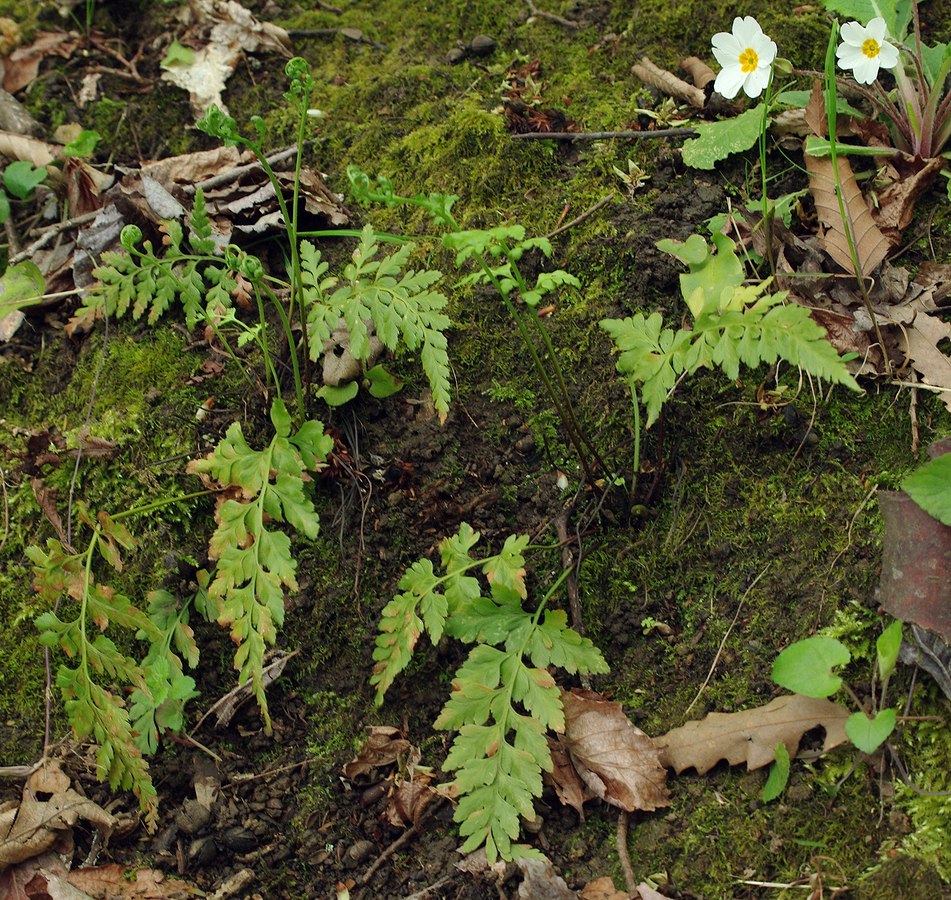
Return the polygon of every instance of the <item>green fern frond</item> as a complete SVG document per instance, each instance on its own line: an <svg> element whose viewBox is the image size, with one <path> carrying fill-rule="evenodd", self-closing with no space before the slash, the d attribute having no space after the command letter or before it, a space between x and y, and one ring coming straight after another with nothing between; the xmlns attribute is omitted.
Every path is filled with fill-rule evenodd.
<svg viewBox="0 0 951 900"><path fill-rule="evenodd" d="M360 361L370 358L370 344L367 323L372 322L379 339L388 350L396 353L403 347L419 354L431 389L435 408L442 415L447 414L451 397L446 332L452 323L442 311L447 303L446 296L430 288L443 276L438 271L417 271L405 268L414 245L407 242L389 256L379 256L379 244L371 227L367 226L362 233L360 242L340 278L326 278L327 265L314 245L307 241L301 242L301 259L311 358L315 361L323 351L323 345L341 318L345 321L350 337L350 353Z"/></svg>
<svg viewBox="0 0 951 900"><path fill-rule="evenodd" d="M455 785L460 797L455 816L465 841L464 853L484 846L490 861L536 853L530 848L517 843L521 817L533 818L533 802L542 792L542 772L553 768L545 733L564 731L565 723L560 694L547 667L556 665L570 672L605 673L608 665L592 642L568 628L565 612L544 609L544 599L535 613L524 609L526 536L510 536L498 554L477 559L471 553L480 536L464 523L457 534L440 543L440 559L444 574L438 575L429 559L414 563L399 582L400 593L384 609L374 655L377 664L370 682L376 685L378 705L397 674L408 664L421 634L426 630L435 642L443 633L475 645L454 678L452 693L434 727L457 732L443 769L455 772ZM480 569L490 587L490 597L483 596L480 580L467 573Z"/></svg>
<svg viewBox="0 0 951 900"><path fill-rule="evenodd" d="M266 526L272 522L285 522L310 539L316 538L320 524L312 502L303 491L305 471L321 466L334 444L318 422L308 422L296 434L290 434L291 421L283 402L278 399L272 404L271 417L276 434L264 450L253 450L246 442L239 423L233 423L210 456L190 463L186 471L205 476L223 489L237 490L241 499L227 499L217 511L217 527L209 543L209 556L218 563L208 590L208 597L219 604L218 623L229 627L236 646L235 667L239 672L239 684L250 683L268 729L270 724L263 678L265 650L276 641L277 630L284 624L284 589L297 591L296 562L292 555L290 538L284 533Z"/></svg>

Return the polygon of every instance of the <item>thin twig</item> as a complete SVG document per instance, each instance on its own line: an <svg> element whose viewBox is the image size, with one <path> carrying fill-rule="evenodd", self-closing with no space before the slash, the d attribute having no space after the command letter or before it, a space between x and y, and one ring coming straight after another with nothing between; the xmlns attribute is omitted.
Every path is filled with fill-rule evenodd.
<svg viewBox="0 0 951 900"><path fill-rule="evenodd" d="M615 197L615 192L612 192L602 198L592 206L570 221L558 227L554 230L545 236L549 239L570 229L580 223L607 204Z"/></svg>
<svg viewBox="0 0 951 900"><path fill-rule="evenodd" d="M580 141L617 139L642 139L672 137L696 137L700 133L690 128L670 128L650 131L640 130L592 132L534 132L518 133L510 135L513 140L543 140L547 139L565 141Z"/></svg>
<svg viewBox="0 0 951 900"><path fill-rule="evenodd" d="M532 0L527 0L528 5L531 15L546 19L555 23L571 29L577 29L581 27L579 22L562 17L556 14L550 13L539 9Z"/></svg>
<svg viewBox="0 0 951 900"><path fill-rule="evenodd" d="M420 831L423 825L444 802L444 797L437 796L422 814L418 822L409 828L386 848L381 853L358 881L358 885L362 887L369 883L375 873L386 860L407 843Z"/></svg>
<svg viewBox="0 0 951 900"><path fill-rule="evenodd" d="M736 623L741 610L745 601L753 588L766 573L772 563L768 563L763 569L754 579L747 588L740 600L733 618L728 628L721 641L714 659L707 676L694 698L683 713L686 715L699 699L703 691L710 681L720 658L726 642Z"/></svg>
<svg viewBox="0 0 951 900"><path fill-rule="evenodd" d="M616 841L620 864L624 875L627 893L632 896L638 896L637 883L630 858L628 846L628 820L629 816L626 810L620 809L617 825Z"/></svg>
<svg viewBox="0 0 951 900"><path fill-rule="evenodd" d="M431 894L450 883L456 876L454 873L443 877L436 882L410 895L406 895L402 900L423 900Z"/></svg>
<svg viewBox="0 0 951 900"><path fill-rule="evenodd" d="M234 168L207 179L195 185L185 185L183 191L187 194L192 194L199 188L204 192L234 182L248 172L261 168L261 163L256 160L250 163ZM270 166L287 159L293 157L297 151L296 145L275 152L265 158Z"/></svg>
<svg viewBox="0 0 951 900"><path fill-rule="evenodd" d="M94 220L101 210L97 210L59 222L36 230L42 234L39 238L12 256L9 261L11 265L33 257L36 252L46 246L57 236L75 226L81 225Z"/></svg>
<svg viewBox="0 0 951 900"><path fill-rule="evenodd" d="M0 538L0 550L2 550L6 542L9 531L10 518L9 517L9 503L4 470L0 467L0 490L2 490L3 502L3 515L4 521L2 538Z"/></svg>
<svg viewBox="0 0 951 900"><path fill-rule="evenodd" d="M555 518L556 533L561 547L563 569L571 569L565 581L573 627L581 636L585 634L577 580L578 566L580 562L580 541L578 542L579 548L579 558L575 559L570 546L571 540L568 534L567 523L570 510L566 509ZM585 673L579 677L583 687L587 690L591 689L590 677Z"/></svg>

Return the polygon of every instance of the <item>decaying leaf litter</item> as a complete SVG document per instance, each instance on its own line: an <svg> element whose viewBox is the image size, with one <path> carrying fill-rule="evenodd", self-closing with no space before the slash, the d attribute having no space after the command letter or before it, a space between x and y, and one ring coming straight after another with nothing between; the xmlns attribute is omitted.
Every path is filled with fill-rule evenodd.
<svg viewBox="0 0 951 900"><path fill-rule="evenodd" d="M387 458L384 455L380 464L370 457L370 462L365 464L369 473L363 477L376 478L383 490L389 490L388 500L395 496L398 501L413 505L415 511L409 519L410 527L419 529L419 539L406 552L408 558L415 558L417 548L424 549L455 528L463 518L471 518L474 514L478 525L483 528L479 518L485 519L491 526L489 533L508 534L513 529L505 523L502 509L520 506L523 514L518 523L520 530L533 531L535 529L544 529L544 522L551 518L551 511L559 505L557 494L553 487L554 479L547 479L542 473L551 471L551 449L545 446L545 441L540 439L543 436L529 426L522 432L519 431L519 426L528 424L518 422L517 410L505 415L517 423L511 426L505 420L500 427L511 430L514 428L513 437L517 438L516 444L521 441L523 450L513 454L510 450L505 462L510 467L519 464L528 463L535 496L531 490L519 497L519 484L517 478L506 482L497 472L498 466L492 466L490 471L486 463L473 460L467 464L482 466L483 472L465 472L465 463L461 483L459 482L460 474L456 473L454 484L452 475L440 474L440 467L432 464L435 457L437 461L440 454L453 454L456 459L466 459L464 454L460 456L459 450L452 446L453 441L470 439L460 425L449 422L452 437L447 439L444 432L442 437L436 437L435 424L432 431L427 428L427 419L415 411L408 428L406 422L397 423L392 420L393 415L401 415L403 418L406 416L406 413L383 413L382 420L378 412L370 414L377 416L377 424L382 423L391 429L403 428L403 447L418 452L427 440L432 442L428 456L414 455L411 459L397 459L387 464ZM149 173L143 159L133 160L126 172L116 170L116 176L123 176L117 190L103 204L103 213L96 213L96 217L78 224L72 229L57 230L58 226L38 233L35 238L31 232L26 232L27 242L23 249L30 250L30 259L47 250L48 256L40 256L43 261L41 268L49 286L51 279L64 278L64 283L57 285L65 293L71 291L74 287L82 287L83 283L77 279L77 272L81 273L84 270L78 260L82 253L94 255L115 242L122 225L132 221L159 227L162 220L169 216L178 214L176 207L171 204L186 204L190 201L190 192L184 191L183 186L220 175L225 181L218 181L213 187L222 192L214 216L223 234L227 235L229 228L237 229L241 212L247 213L247 227L253 232L272 228L277 219L272 209L269 222L267 209L260 206L267 201L267 188L259 179L254 185L257 176L253 169L246 174L239 169L244 161L228 157L217 162L206 157L200 160L192 156L175 158L173 164L161 171L161 163L158 164L159 169ZM260 847L259 838L262 836L254 830L260 831L260 816L252 829L246 828L243 835L240 832L242 825L226 825L226 823L241 821L243 805L245 809L254 809L244 804L263 804L265 809L275 810L274 806L267 806L272 800L247 798L223 815L217 799L206 792L198 795L196 815L187 815L187 798L174 814L174 828L167 828L151 846L151 852L156 854L161 859L164 854L166 865L170 864L186 877L190 868L192 874L201 870L203 863L209 862L209 850L211 855L228 851L236 856L246 857L252 871L256 865L273 865L276 853L273 845ZM415 802L406 797L400 797L400 790L406 791L405 785L419 784L421 781L427 781L423 786L428 786L428 781L413 776L417 772L419 760L408 765L397 760L399 774L394 782L378 780L361 794L360 808L367 810L365 816L360 812L357 817L362 816L363 839L352 838L327 839L324 849L314 852L316 845L311 841L311 854L316 864L326 872L332 882L335 875L344 886L348 881L349 876L340 873L355 870L360 873L360 878L366 877L367 866L382 849L391 845L386 839L387 836L376 818L378 803L381 809L385 806L385 815L391 825L397 809L402 809L404 822L413 821L413 827L417 829L411 841L408 841L398 850L405 848L406 851L419 853L419 858L426 859L426 843L434 838L432 831L437 823L433 822L429 827L419 828L419 821L422 817L418 812L414 812L412 804ZM927 349L916 354L905 352L905 348L898 342L894 351L889 347L889 353L901 354L912 356L917 370L932 387L939 388L948 382L941 380L940 343L944 335L941 333L942 319L939 307L945 294L946 274L939 268L927 271L923 280L921 271L918 276L919 288L908 301L912 303L924 293L927 295L920 305L909 309L906 315L907 321L897 318L896 325L912 325L912 328L897 328L894 340L900 342L904 339L910 347L912 339L907 334L919 330L914 326L920 316L923 322L932 320L934 324L919 342L932 349L938 348L938 357L931 357L936 363L924 370L918 365L918 359L924 359ZM565 113L560 113L557 107L565 105L564 98L550 99L545 94L545 85L541 80L545 71L541 64L533 63L531 66L513 65L505 70L514 74L505 81L519 86L518 97L513 97L510 87L508 105L510 123L515 131L527 127L531 131L557 131L562 121L568 124ZM732 699L745 710L732 713L745 718L725 727L713 724L717 720L705 719L719 740L721 735L726 742L723 748L714 749L704 745L704 750L692 760L688 753L685 764L675 766L679 770L693 766L699 770L707 769L718 761L712 757L722 752L722 756L716 757L730 760L730 762L747 762L753 768L753 758L742 753L729 749L729 735L734 728L739 735L743 735L743 729L750 726L748 719L752 715L754 729L769 720L765 711L763 714L763 721L757 724L753 704L749 697L743 698L746 702L739 702L739 696ZM616 52L618 47L624 47L624 35L610 35L596 30L600 19L596 10L580 10L588 15L580 17L580 21L568 20L563 17L549 18L539 14L534 20L518 20L527 35L538 28L568 29L571 36L577 40L576 26L581 25L590 31L587 48L595 52L603 52L606 47ZM844 343L839 349L843 351L857 348L871 371L881 371L884 360L873 360L866 352L871 344L867 337L868 328L856 327L854 310L858 303L854 292L841 292L836 296L834 291L828 291L832 299L827 315L830 321L837 314L842 322L842 331L853 335L852 343ZM585 742L588 742L603 729L594 726L589 733L577 737L575 747L583 747L578 758L583 760L583 770L586 774L580 778L589 792L592 791L612 803L611 797L615 797L614 803L622 808L646 809L651 807L642 801L625 805L617 801L616 794L609 785L618 783L613 774L599 774L588 765L593 753L597 755L597 750L592 751ZM353 212L346 208L346 199L334 195L332 189L326 186L327 183L333 185L332 179L328 183L316 171L310 184L313 186L314 207L308 210L319 217L323 217L325 222L342 225ZM692 631L694 635L700 635L706 630L706 625L702 625L699 631L688 627L691 614L673 609L663 611L660 607L656 608L660 614L677 616L678 631L676 633L677 640L671 642L670 649L676 650L678 646L687 650L680 658L691 660L690 640ZM823 719L822 713L802 717L802 731L797 731L795 723L787 734L781 734L779 737L794 752L801 736L817 724L824 726L833 720L834 716L829 712L826 715L833 716L833 719ZM134 52L116 51L113 62L120 62L131 77L127 81L147 89L148 79L140 73ZM568 823L562 835L560 828L553 823L560 821L555 813L548 816L549 822L543 814L541 836L549 832L560 834L563 841L566 834L568 843L561 846L570 846L570 835L577 830L577 819L574 813L569 814L571 818L565 820ZM689 694L693 696L711 666L715 669L721 657L719 653L714 653L718 649L716 640L708 656L698 662L696 669L700 674L690 683ZM552 890L550 887L538 887L538 884L548 885L546 880L550 876L539 873L529 874L527 870L520 896L541 896L543 892ZM595 876L607 871L612 866L607 857L595 853L593 843L588 841L590 853L585 854L584 869ZM683 875L673 875L673 881L668 885L667 895L693 896L692 895L713 896L707 892L683 881ZM681 464L686 469L689 454L685 454L682 447L674 451L660 447L657 450L657 461L673 471L678 460L683 460ZM839 880L839 872L824 872L822 863L812 863L814 870L809 872L815 886L821 891L822 887L845 882ZM894 280L899 287L890 289L895 292L881 299L879 307L872 307L885 317L885 310L895 306L896 300L908 298L908 287L903 287L901 277ZM669 530L665 529L664 549L676 548L683 549L681 537L676 534L678 517L683 508L677 509L676 504L671 509L677 509L677 515L670 517ZM616 743L609 743L606 750L602 744L600 750L609 756L608 772L617 774L618 768L630 768L630 764L618 758L621 751ZM287 771L295 771L293 768L263 766L260 773L245 772L251 779L259 775L263 781L285 777ZM769 397L768 391L757 398L761 405L761 419L760 422L756 424L760 432L769 421L767 417L776 404L774 399ZM847 524L850 528L844 554L852 544L851 524L853 526L863 507L858 506L858 501L853 501L853 508L849 510L848 515L842 519L844 529ZM492 415L474 396L465 406L474 421ZM323 819L323 825L319 817L309 820L308 825L318 835L330 831L332 838L335 824L330 819ZM17 330L23 328L23 318L15 325L9 320L7 328L11 335L6 340L11 343L11 354L18 354L17 340L23 340L21 331L17 339ZM206 359L206 370L214 378L214 364L217 358L213 343L207 337L207 343L198 351L207 354L208 358ZM667 835L668 843L674 843L671 833L681 830L686 820L683 812L673 812ZM376 526L383 530L384 515L386 514L386 508L381 509L380 506L364 506L363 515L366 516L368 511L372 522L375 518ZM656 679L656 673L644 679L644 684L639 687L636 674L628 684L633 685L635 691L643 691L650 706L652 688L651 679ZM781 238L783 249L794 260L796 251L803 252L796 242L803 239L792 234L787 239ZM239 732L243 729L257 736L259 726L254 714L246 711L244 723L239 724ZM730 889L756 891L757 883L769 880L763 876L767 871L751 872L747 878L748 887ZM62 327L70 307L55 306L50 322L56 328L57 322ZM562 872L576 868L571 863L571 855L560 857L555 851L550 852ZM204 764L195 763L196 769L193 776L191 772L188 777L194 779L192 793L198 792L204 776L199 775L199 769L204 769ZM54 451L55 462L45 462L48 474L53 468L64 468L59 464L70 458L64 451L61 456ZM621 602L633 603L641 585L634 583L638 576L631 575L633 587ZM78 340L89 323L79 323L79 322L70 323L73 340ZM621 524L629 528L618 509L608 506L603 512L618 522L618 517L621 516ZM425 729L426 717L412 716L418 720L410 734L417 740L417 732ZM629 616L625 624L637 636L641 630L636 624L640 616ZM384 586L374 595L373 603L377 606L377 596L385 601L386 591L391 586L385 583L387 576L382 576ZM350 795L336 807L338 816L343 809L354 809ZM676 193L677 180L684 177L680 171L674 180L667 177L668 192ZM460 890L459 883L451 878L444 882L443 891ZM368 663L364 675L356 675L351 690L360 691L361 679L370 673ZM107 187L94 184L82 196L93 197ZM306 710L309 703L304 699L291 697L291 705ZM817 428L822 431L821 415L816 419L807 415L810 422L809 428ZM89 94L97 89L91 86L95 83L95 78L83 79L83 85ZM769 697L768 686L758 685L757 693L765 701ZM111 231L100 220L96 221L99 215L112 216ZM351 432L351 441L347 441L345 433L341 438L352 454L356 450ZM55 158L59 151L47 144L46 159ZM39 501L40 509L55 511L55 503ZM70 40L82 40L80 35L78 38L63 38L58 45L60 48L70 47ZM672 711L666 715L667 724L674 724L679 713ZM696 222L685 222L684 225L689 225L685 232L677 237L686 236L699 223ZM263 895L270 895L269 891L280 891L280 888L263 888L259 883L258 888ZM315 690L313 686L305 687L303 679L296 684L306 695L307 690ZM340 752L334 764L339 767L348 755ZM925 427L929 433L939 427L925 419ZM185 25L180 38L187 40L190 32L187 29L195 26ZM831 747L834 741L830 736L831 732L826 728L826 747ZM596 879L588 879L590 882L582 891L582 896L591 895L584 892L590 890ZM786 454L799 453L798 441L793 441L793 446ZM723 666L736 661L730 658L737 650L730 651L730 656L719 664ZM301 889L287 889L287 896L298 896ZM422 879L414 878L413 881L421 886L425 886L425 866ZM616 186L616 182L608 182L602 186L605 192ZM303 760L295 758L289 766L308 763L306 757ZM631 829L634 833L638 828L638 819L631 818ZM398 859L397 853L392 853L379 868L387 867L388 859ZM873 866L874 859L870 856L862 871L869 869ZM25 153L37 153L37 144L21 151ZM576 876L577 888L583 888L586 880ZM758 239L758 232L754 228L749 238L754 243ZM707 707L712 715L723 715L717 712L720 706ZM75 240L76 249L69 247L64 236ZM504 488L513 488L511 499L504 497ZM197 3L192 12L198 16L204 7ZM393 890L393 895L413 892L403 888ZM645 877L655 870L646 868L637 874ZM270 738L259 743L262 752L267 752L264 747L269 744ZM438 767L439 758L422 760ZM657 480L661 494L665 488L659 474ZM321 817L326 813L321 811L320 806L315 805L316 816ZM661 661L654 662L654 668L662 671L664 667ZM104 242L100 245L89 245L93 237ZM725 425L722 434L729 435L732 424ZM629 703L637 698L629 693L623 694ZM475 47L475 40L466 41L462 46ZM78 197L73 201L72 208L79 208L80 198ZM646 895L643 891L651 891L650 885L644 885L640 896ZM198 178L203 164L210 166L202 172L204 178ZM800 271L795 264L788 265L791 272ZM190 35L195 42L205 39L203 31L200 38ZM169 170L186 174L182 176L169 175ZM543 490L552 493L548 498L539 495ZM233 784L242 784L243 778L233 778ZM592 209L596 204L589 204L587 207L579 207L577 210ZM822 260L815 272L825 271ZM679 714L682 715L688 703L681 704ZM550 839L538 837L543 847ZM26 341L27 358L30 356L30 342ZM239 887L237 891L254 890L253 887ZM814 293L810 295L810 303L817 304ZM834 219L829 220L829 226L834 234ZM283 781L285 793L289 784L298 782ZM364 797L370 792L370 799L367 799L365 807L362 806ZM225 885L224 871L218 884ZM33 489L38 493L44 487L40 484ZM812 615L818 619L822 614L813 610ZM46 249L55 243L55 253ZM53 440L48 441L47 446L57 447ZM38 461L35 453L30 462L36 464ZM700 516L700 528L704 525L702 511ZM347 160L341 160L337 165L346 166ZM485 495L495 492L498 496L490 496L487 501ZM655 884L661 884L665 879L654 879ZM475 54L469 54L474 61L480 58ZM34 248L32 245L42 240L44 243ZM816 259L816 250L812 248L812 259ZM12 156L22 158L15 149ZM938 415L932 408L928 416ZM668 163L666 168L671 169L677 165ZM143 843L143 846L148 853L150 845ZM363 659L366 662L369 659L369 654L365 653ZM353 37L344 35L345 40L352 41ZM583 543L578 552L586 552ZM303 853L297 859L306 859L306 853ZM64 58L69 59L70 50L67 50ZM223 428L227 423L223 418L220 423ZM549 68L555 65L554 61L548 61ZM739 884L742 879L738 876L734 884ZM513 99L518 99L521 105L512 103ZM605 366L605 371L610 372L610 364ZM267 775L269 769L274 769L274 774ZM530 515L524 516L526 505ZM496 517L489 510L500 512ZM724 635L716 634L717 642ZM114 849L118 844L115 841L110 845ZM661 227L660 222L655 222L655 228ZM125 217L130 215L137 217L133 220ZM52 423L40 422L40 427ZM634 707L643 713L644 707ZM283 814L283 804L277 805ZM368 890L374 890L372 880ZM670 598L661 601L662 607ZM594 864L588 867L589 857ZM325 165L325 162L318 160L318 165ZM645 261L649 262L649 256L645 253ZM685 477L683 468L679 478ZM289 865L289 871L293 871L293 863ZM198 836L186 841L187 836ZM387 882L396 885L402 881ZM558 783L554 789L560 793ZM713 605L713 595L710 598L711 607ZM768 757L758 764L768 762ZM563 218L571 218L567 212ZM95 229L89 223L96 222ZM756 573L747 577L750 581ZM23 58L31 56L24 52ZM586 124L602 125L600 122ZM458 507L457 509L446 509L446 507ZM332 10L327 15L336 15ZM220 151L205 151L214 154ZM271 194L271 202L273 203L274 193ZM354 464L352 455L349 464ZM704 839L709 839L709 834L705 834ZM804 406L809 414L808 404ZM829 554L831 560L836 554ZM659 729L652 729L655 735ZM90 73L92 77L100 73ZM553 124L558 124L558 128L553 128ZM172 798L170 806L176 802ZM501 877L509 877L503 872ZM432 883L440 879L432 878ZM275 793L279 792L281 788L276 788ZM576 864L579 858L573 857ZM836 279L832 278L834 288ZM94 213L95 206L89 211ZM480 42L480 46L485 46L484 42ZM368 602L364 594L363 601ZM635 775L635 784L639 781ZM394 807L394 798L398 798ZM494 485L501 485L501 490ZM557 877L553 872L550 877ZM620 884L620 877L615 880ZM476 67L475 72L482 71ZM51 236L45 240L47 233ZM84 277L82 274L78 276L79 279ZM427 461L430 465L421 464ZM41 476L44 470L40 467ZM738 784L733 782L734 789ZM405 690L413 690L412 686ZM581 788L582 796L585 788ZM765 658L771 659L772 654ZM234 876L241 872L235 871ZM491 71L485 74L491 76ZM803 433L808 435L808 429ZM411 467L408 473L406 467ZM434 530L433 525L439 525ZM368 540L373 545L373 539ZM254 856L260 850L260 855ZM669 867L673 861L667 863ZM508 434L508 432L503 431L503 434ZM317 690L322 690L322 688L317 687ZM843 268L848 268L848 266L843 266ZM403 813L408 813L408 815L403 815Z"/></svg>

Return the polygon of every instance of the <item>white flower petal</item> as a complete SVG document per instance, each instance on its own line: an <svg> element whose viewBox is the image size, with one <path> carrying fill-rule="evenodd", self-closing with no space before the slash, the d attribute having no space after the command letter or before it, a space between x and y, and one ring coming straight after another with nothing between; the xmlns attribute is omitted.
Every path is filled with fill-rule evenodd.
<svg viewBox="0 0 951 900"><path fill-rule="evenodd" d="M846 44L840 44L836 52L840 67L844 69L851 69L867 58L860 48Z"/></svg>
<svg viewBox="0 0 951 900"><path fill-rule="evenodd" d="M739 64L738 63L725 66L717 76L714 85L714 89L723 96L729 99L733 99L737 94L744 83L746 76Z"/></svg>
<svg viewBox="0 0 951 900"><path fill-rule="evenodd" d="M881 17L876 17L871 19L865 29L867 36L873 38L881 45L886 35L886 25L885 20Z"/></svg>
<svg viewBox="0 0 951 900"><path fill-rule="evenodd" d="M861 48L866 36L865 28L855 21L843 24L840 29L840 34L845 44L855 47Z"/></svg>
<svg viewBox="0 0 951 900"><path fill-rule="evenodd" d="M882 42L880 48L879 62L882 68L891 69L897 65L899 60L899 52L897 48L888 42Z"/></svg>
<svg viewBox="0 0 951 900"><path fill-rule="evenodd" d="M762 29L756 19L750 16L747 16L742 18L738 17L734 19L733 28L733 33L739 42L746 47L754 45L754 41L763 34Z"/></svg>
<svg viewBox="0 0 951 900"><path fill-rule="evenodd" d="M853 68L853 76L858 83L867 85L873 83L877 77L879 69L879 62L877 57L870 58L863 55L862 60L857 63Z"/></svg>
<svg viewBox="0 0 951 900"><path fill-rule="evenodd" d="M743 88L745 92L749 97L754 98L759 97L769 81L770 71L768 67L757 69L747 75Z"/></svg>
<svg viewBox="0 0 951 900"><path fill-rule="evenodd" d="M719 32L713 36L711 43L715 51L718 50L725 52L737 57L744 48L733 34L726 32Z"/></svg>

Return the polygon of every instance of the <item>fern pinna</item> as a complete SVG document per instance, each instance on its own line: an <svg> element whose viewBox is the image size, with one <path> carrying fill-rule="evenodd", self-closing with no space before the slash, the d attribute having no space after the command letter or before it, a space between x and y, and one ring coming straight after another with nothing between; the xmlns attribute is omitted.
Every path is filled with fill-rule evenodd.
<svg viewBox="0 0 951 900"><path fill-rule="evenodd" d="M570 673L603 673L609 670L598 648L568 626L566 613L545 606L561 583L561 578L531 612L522 606L527 597L524 555L529 537L509 535L500 553L475 559L470 554L481 536L465 523L457 534L440 543L441 575L437 575L430 559L415 562L397 583L401 591L383 610L373 657L376 662L371 679L379 706L397 674L408 665L421 634L426 631L435 644L445 634L474 646L453 680L453 690L434 727L458 732L443 767L456 773L455 785L459 798L455 818L465 839L463 853L484 846L489 862L537 854L532 848L518 843L521 817L534 820L533 800L542 794L542 772L553 768L546 732L564 732L563 702L548 667L559 667ZM488 587L488 596L483 596L483 583L470 572L480 570Z"/></svg>

